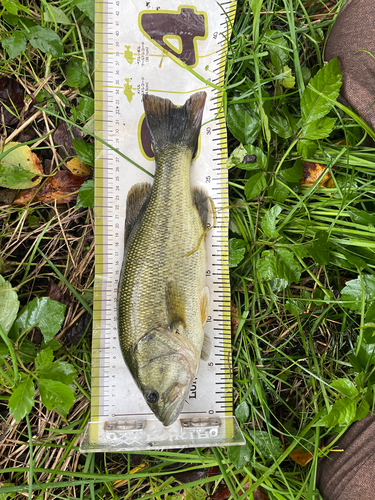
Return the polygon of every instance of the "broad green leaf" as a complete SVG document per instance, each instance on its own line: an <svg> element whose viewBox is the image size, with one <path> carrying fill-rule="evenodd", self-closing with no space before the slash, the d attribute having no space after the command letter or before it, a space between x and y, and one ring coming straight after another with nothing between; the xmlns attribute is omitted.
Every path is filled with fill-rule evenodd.
<svg viewBox="0 0 375 500"><path fill-rule="evenodd" d="M259 117L256 117L250 114L244 106L240 104L235 104L228 107L227 118L227 125L230 131L236 139L243 144L252 144L258 136L261 130L261 123Z"/></svg>
<svg viewBox="0 0 375 500"><path fill-rule="evenodd" d="M324 94L331 99L336 100L339 94L342 79L339 62L337 58L334 58L320 70L318 72L310 81L303 94L301 100L301 110L303 122L305 125L308 123L323 117L330 111L333 105L328 100L324 98ZM319 92L318 93L314 92L311 88L312 87Z"/></svg>
<svg viewBox="0 0 375 500"><path fill-rule="evenodd" d="M83 183L79 190L76 205L77 208L84 207L91 207L91 209L94 205L94 179L90 179Z"/></svg>
<svg viewBox="0 0 375 500"><path fill-rule="evenodd" d="M261 226L266 235L270 238L276 238L279 234L276 228L276 220L279 214L281 213L282 209L279 205L275 205L270 209L268 209L264 215L261 220Z"/></svg>
<svg viewBox="0 0 375 500"><path fill-rule="evenodd" d="M282 445L279 438L275 436L271 435L267 431L253 430L249 432L249 437L254 440L254 445L259 451L262 457L267 460L277 460L282 455L283 451Z"/></svg>
<svg viewBox="0 0 375 500"><path fill-rule="evenodd" d="M252 446L246 441L245 445L235 446L231 446L227 448L227 453L229 461L233 464L235 468L239 470L245 466L250 462L252 454Z"/></svg>
<svg viewBox="0 0 375 500"><path fill-rule="evenodd" d="M290 192L286 185L282 184L278 179L274 179L273 185L269 186L269 187L267 191L267 195L272 198L277 202L280 203L284 203L290 194Z"/></svg>
<svg viewBox="0 0 375 500"><path fill-rule="evenodd" d="M72 389L63 383L58 381L43 378L37 380L37 384L41 395L42 402L48 410L58 409L58 408L62 410L63 414L67 414L74 402L75 395Z"/></svg>
<svg viewBox="0 0 375 500"><path fill-rule="evenodd" d="M269 124L271 129L279 136L285 139L287 139L293 135L293 131L288 119L283 116L279 113L275 113L274 115L269 117Z"/></svg>
<svg viewBox="0 0 375 500"><path fill-rule="evenodd" d="M336 118L331 118L326 116L310 122L309 122L303 127L302 137L306 139L322 139L329 136L332 131L334 127L336 122Z"/></svg>
<svg viewBox="0 0 375 500"><path fill-rule="evenodd" d="M49 4L48 5L48 9L45 11L44 16L44 21L49 22L61 24L65 25L72 24L72 22L64 12L63 10L53 5Z"/></svg>
<svg viewBox="0 0 375 500"><path fill-rule="evenodd" d="M94 165L94 148L93 144L88 143L82 140L73 139L73 147L75 148L77 155L78 158L85 164L93 167Z"/></svg>
<svg viewBox="0 0 375 500"><path fill-rule="evenodd" d="M36 370L41 371L47 369L52 364L54 357L52 349L49 346L48 348L41 350L38 354L35 359L35 364Z"/></svg>
<svg viewBox="0 0 375 500"><path fill-rule="evenodd" d="M306 159L311 159L314 155L317 149L317 144L314 142L310 140L305 139L301 139L297 144L297 150L299 155L301 155L303 159L308 160Z"/></svg>
<svg viewBox="0 0 375 500"><path fill-rule="evenodd" d="M355 368L361 370L368 369L369 365L375 364L375 331L369 328L365 328L363 332L363 336L359 351L357 357L353 356L349 359ZM358 364L359 362L359 366L354 366Z"/></svg>
<svg viewBox="0 0 375 500"><path fill-rule="evenodd" d="M293 282L298 283L301 275L302 269L299 263L295 260L293 252L290 251L284 248L276 248L277 262L277 277L280 278L286 279L289 283Z"/></svg>
<svg viewBox="0 0 375 500"><path fill-rule="evenodd" d="M228 169L235 167L241 163L243 162L243 160L248 153L242 144L241 144L233 150L230 156L227 161L226 165Z"/></svg>
<svg viewBox="0 0 375 500"><path fill-rule="evenodd" d="M249 417L250 412L248 404L246 401L244 401L238 405L235 411L235 415L237 419L240 423L242 423L246 422Z"/></svg>
<svg viewBox="0 0 375 500"><path fill-rule="evenodd" d="M22 32L18 31L14 31L9 37L3 39L1 43L3 48L6 49L10 58L13 59L17 57L23 53L26 49L26 40L25 36Z"/></svg>
<svg viewBox="0 0 375 500"><path fill-rule="evenodd" d="M260 275L260 279L268 281L277 277L277 263L275 254L273 250L267 250L262 252L261 258L257 261L257 269Z"/></svg>
<svg viewBox="0 0 375 500"><path fill-rule="evenodd" d="M17 16L19 10L24 11L28 13L30 12L28 8L24 6L17 0L2 0L2 4L3 8L7 10L10 14Z"/></svg>
<svg viewBox="0 0 375 500"><path fill-rule="evenodd" d="M242 261L246 251L246 243L245 241L241 239L231 238L229 241L229 267L235 267Z"/></svg>
<svg viewBox="0 0 375 500"><path fill-rule="evenodd" d="M5 280L0 274L0 325L5 334L7 335L15 320L18 312L19 306L19 302L17 294L15 290L12 290L12 286L10 282Z"/></svg>
<svg viewBox="0 0 375 500"><path fill-rule="evenodd" d="M45 53L49 53L53 56L58 58L63 56L64 51L62 42L60 38L57 33L50 29L40 26L36 26L29 28L29 32L26 36L30 42L33 47L40 50Z"/></svg>
<svg viewBox="0 0 375 500"><path fill-rule="evenodd" d="M360 275L357 279L348 281L343 289L341 293L341 300L347 302L343 305L351 310L356 311L360 311L362 306L362 283ZM364 299L366 303L375 300L375 276L363 274L362 277L363 277ZM367 308L369 305L367 303Z"/></svg>
<svg viewBox="0 0 375 500"><path fill-rule="evenodd" d="M4 146L3 150L0 156L0 187L16 189L27 189L40 183L43 172L42 164L36 155L27 145L20 145L21 143L15 142L11 142Z"/></svg>
<svg viewBox="0 0 375 500"><path fill-rule="evenodd" d="M52 340L53 336L58 333L64 320L66 306L56 301L52 300L48 297L37 297L27 304L21 311L11 329L10 334L12 338L17 339L20 331L23 332L36 326L40 328L46 342Z"/></svg>
<svg viewBox="0 0 375 500"><path fill-rule="evenodd" d="M282 73L283 66L287 63L288 59L288 43L287 39L283 36L281 32L277 30L267 30L266 35L266 45L269 52L271 58L271 62L275 70L275 75Z"/></svg>
<svg viewBox="0 0 375 500"><path fill-rule="evenodd" d="M331 381L331 386L335 389L342 393L345 396L352 398L356 397L358 395L358 391L353 382L346 378L340 378L342 379L338 379Z"/></svg>
<svg viewBox="0 0 375 500"><path fill-rule="evenodd" d="M262 170L266 169L267 165L267 158L263 151L261 149L250 144L248 144L244 146L244 147L247 152L247 155L254 155L256 158L255 162L241 165L241 168L245 169L249 169L258 168Z"/></svg>
<svg viewBox="0 0 375 500"><path fill-rule="evenodd" d="M29 414L31 410L34 405L33 397L35 393L34 385L31 377L27 377L13 392L9 399L8 406L10 412L17 422L18 422L28 414Z"/></svg>
<svg viewBox="0 0 375 500"><path fill-rule="evenodd" d="M294 315L297 316L305 311L306 307L305 303L301 301L294 299L288 299L285 304L284 308L289 312Z"/></svg>
<svg viewBox="0 0 375 500"><path fill-rule="evenodd" d="M94 112L94 99L90 97L86 96L79 99L79 103L76 107L71 109L71 111L75 121L84 121L88 118L92 116Z"/></svg>
<svg viewBox="0 0 375 500"><path fill-rule="evenodd" d="M49 379L61 382L66 385L72 384L77 378L77 372L74 366L69 363L58 360L49 365L48 369L39 372L39 376L45 379Z"/></svg>
<svg viewBox="0 0 375 500"><path fill-rule="evenodd" d="M357 409L356 414L354 420L357 421L361 420L367 416L370 411L370 407L368 403L364 398L360 403Z"/></svg>
<svg viewBox="0 0 375 500"><path fill-rule="evenodd" d="M245 186L245 195L248 201L257 197L267 188L266 176L265 172L259 172L250 177Z"/></svg>
<svg viewBox="0 0 375 500"><path fill-rule="evenodd" d="M356 415L356 400L351 398L344 397L335 402L331 409L329 413L321 418L316 425L321 426L330 427L338 425L347 425L351 424L354 420Z"/></svg>
<svg viewBox="0 0 375 500"><path fill-rule="evenodd" d="M65 84L71 87L83 88L89 81L87 73L87 68L85 60L77 58L72 58L68 63L65 71L67 78L65 81Z"/></svg>
<svg viewBox="0 0 375 500"><path fill-rule="evenodd" d="M303 175L304 168L301 159L298 159L294 164L292 168L286 169L281 171L281 175L289 182L296 183L294 182L299 182Z"/></svg>
<svg viewBox="0 0 375 500"><path fill-rule="evenodd" d="M94 23L95 19L95 5L94 0L74 0L73 5L74 5L82 12L87 15L90 20Z"/></svg>
<svg viewBox="0 0 375 500"><path fill-rule="evenodd" d="M317 264L322 265L328 265L330 261L329 236L328 231L317 231L315 238L309 246L309 252Z"/></svg>

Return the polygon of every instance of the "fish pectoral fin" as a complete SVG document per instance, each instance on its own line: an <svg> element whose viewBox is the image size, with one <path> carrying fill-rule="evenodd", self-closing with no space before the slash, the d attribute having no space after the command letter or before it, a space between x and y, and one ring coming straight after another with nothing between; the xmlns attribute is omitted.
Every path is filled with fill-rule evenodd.
<svg viewBox="0 0 375 500"><path fill-rule="evenodd" d="M169 281L166 285L165 290L166 310L168 323L171 330L177 329L181 334L186 325L186 320L185 305L182 298L179 287L175 281Z"/></svg>
<svg viewBox="0 0 375 500"><path fill-rule="evenodd" d="M210 291L208 286L205 286L202 291L199 297L199 301L201 317L202 327L206 323L209 312Z"/></svg>
<svg viewBox="0 0 375 500"><path fill-rule="evenodd" d="M207 333L204 333L203 345L202 346L201 356L200 356L203 361L207 361L209 358L210 353L212 345L211 339L209 337Z"/></svg>
<svg viewBox="0 0 375 500"><path fill-rule="evenodd" d="M207 228L207 224L209 205L209 197L208 193L206 189L202 187L194 187L192 190L192 197L193 203L197 209L201 222L204 232Z"/></svg>
<svg viewBox="0 0 375 500"><path fill-rule="evenodd" d="M151 192L152 184L145 182L143 183L139 183L134 185L130 190L127 197L126 208L125 233L125 242L126 242L141 210L145 203L149 200Z"/></svg>

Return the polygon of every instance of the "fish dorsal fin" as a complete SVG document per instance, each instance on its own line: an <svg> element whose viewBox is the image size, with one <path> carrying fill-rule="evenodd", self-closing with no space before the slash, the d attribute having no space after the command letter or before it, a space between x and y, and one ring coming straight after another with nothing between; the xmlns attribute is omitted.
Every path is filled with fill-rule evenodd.
<svg viewBox="0 0 375 500"><path fill-rule="evenodd" d="M205 286L202 291L199 297L200 310L201 316L202 326L204 326L207 320L209 312L209 306L210 294L208 286ZM211 349L211 341L205 332L201 354L201 359L207 362Z"/></svg>
<svg viewBox="0 0 375 500"><path fill-rule="evenodd" d="M138 215L145 203L149 200L152 186L150 183L143 182L145 183L139 183L134 185L130 190L127 197L126 208L125 233L125 242L126 242L135 223Z"/></svg>
<svg viewBox="0 0 375 500"><path fill-rule="evenodd" d="M193 203L197 209L199 214L202 225L204 231L206 231L207 227L208 211L209 207L208 205L209 197L207 192L205 188L201 187L195 187L192 191L192 197Z"/></svg>
<svg viewBox="0 0 375 500"><path fill-rule="evenodd" d="M170 281L166 283L165 291L166 309L167 315L167 319L169 326L171 330L176 330L180 333L182 333L186 326L186 319L185 306L179 289L175 281Z"/></svg>

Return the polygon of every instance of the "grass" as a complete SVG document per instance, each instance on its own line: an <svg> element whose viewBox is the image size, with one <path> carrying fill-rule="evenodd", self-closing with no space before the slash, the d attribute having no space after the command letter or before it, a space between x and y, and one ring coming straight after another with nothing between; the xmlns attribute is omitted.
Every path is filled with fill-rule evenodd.
<svg viewBox="0 0 375 500"><path fill-rule="evenodd" d="M371 356L358 366L362 346L371 346L371 301L375 298L373 217L375 181L374 149L364 146L359 121L336 106L328 116L337 118L334 130L325 138L316 142L317 152L303 160L314 160L327 167L333 178L333 186L322 189L318 181L306 188L284 176L301 156L296 133L285 134L288 123L296 123L301 115L301 97L311 78L322 68L325 41L342 2L275 0L255 1L239 0L227 57L225 106L229 130L228 143L231 154L240 143L235 120L249 119L247 143L264 152L266 162L260 191L248 199L246 186L257 172L239 163L230 169L230 239L233 245L231 274L234 405L247 441L248 458L244 460L228 448L126 453L79 454L79 444L90 415L91 310L94 273L93 209L76 207L74 201L67 204L31 202L24 206L0 205L0 272L12 284L22 305L47 294L66 303L65 321L55 338L62 344L55 351L56 358L73 366L78 375L75 385L75 402L66 418L45 407L36 394L36 403L29 415L17 424L7 409L15 363L18 370L33 370L35 360L16 354L14 359L2 356L1 384L9 388L0 394L0 493L3 498L155 499L252 498L252 492L260 485L270 499L319 499L316 487L317 459L334 429L342 434L355 417L357 405L372 398L373 368ZM49 3L23 1L24 16L58 34L64 45L64 59L29 44L14 58L5 49L1 51L0 74L11 76L22 85L33 108L26 127L19 123L1 131L19 142L29 142L43 160L46 174L54 173L63 166L66 156L56 145L54 132L65 119L90 132L81 138L92 144L92 116L81 111L93 97L92 55L94 50L92 12L73 8L69 2L56 3L71 24L48 22ZM335 383L343 378L356 385L353 417L324 425L315 425L342 396L349 397ZM281 274L269 277L261 265L267 258L270 266L283 256L286 260ZM292 449L314 452L313 459L304 468L290 457ZM12 19L1 18L0 25L3 48L15 29ZM43 341L39 330L26 332L27 339L38 346ZM265 223L273 207L278 207L272 228ZM347 283L357 284L356 295L345 293ZM294 76L296 84L287 86L286 77ZM285 53L287 58L281 69L276 66ZM8 107L12 115L19 113L11 103Z"/></svg>

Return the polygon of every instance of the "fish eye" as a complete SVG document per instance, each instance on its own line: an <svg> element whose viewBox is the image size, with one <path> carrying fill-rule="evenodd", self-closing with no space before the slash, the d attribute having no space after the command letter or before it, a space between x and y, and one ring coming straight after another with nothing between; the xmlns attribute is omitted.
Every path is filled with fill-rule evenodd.
<svg viewBox="0 0 375 500"><path fill-rule="evenodd" d="M157 391L153 390L148 390L146 394L146 398L147 402L153 404L153 403L157 403L159 399L159 395Z"/></svg>

